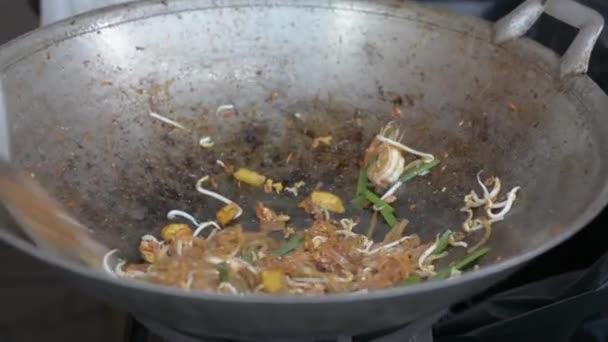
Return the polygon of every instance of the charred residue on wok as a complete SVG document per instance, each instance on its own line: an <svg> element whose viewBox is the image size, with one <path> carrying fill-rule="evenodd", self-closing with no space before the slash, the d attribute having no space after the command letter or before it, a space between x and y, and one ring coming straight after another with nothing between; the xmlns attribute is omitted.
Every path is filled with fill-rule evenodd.
<svg viewBox="0 0 608 342"><path fill-rule="evenodd" d="M379 121L364 118L367 125L356 124L364 117L353 108L332 108L319 103L314 106L295 105L283 111L282 115L244 113L238 117L230 118L209 116L207 125L216 132L213 136L215 148L202 150L196 143L200 134L200 127L192 127L197 123L182 121L189 132L172 127L164 123L154 123L161 126L153 130L154 134L149 140L155 142L145 147L137 158L138 165L129 166L130 162L125 160L117 170L119 183L116 190L128 201L138 203L147 209L144 227L133 226L123 230L123 236L131 242L144 231L157 231L159 227L151 227L147 225L165 218L164 208L189 208L194 214L203 216L218 209L219 204L201 196L193 190L193 183L204 174L213 177L224 194L232 198L245 199L244 207L252 208L259 197L245 187L237 188L224 170L216 164L218 160L233 166L247 166L261 173L272 175L274 179L289 186L303 180L311 190L319 183L333 190L346 194L345 188L351 185L356 178L361 149L379 125ZM313 150L311 145L318 134L331 135L334 140L330 146L322 145ZM87 218L94 220L105 215L101 210L97 213L87 212Z"/></svg>
<svg viewBox="0 0 608 342"><path fill-rule="evenodd" d="M364 255L382 254L410 239L417 241L418 235L403 236L403 231L408 221L398 222L388 203L392 203L396 199L393 195L402 184L413 177L423 175L439 163L433 155L417 151L398 142L402 137L402 129L398 123L393 121L384 126L382 118L371 114L362 115L357 111L339 110L335 113L325 107L321 109L314 104L311 109L297 104L285 111L289 113L280 117L275 116L273 121L265 121L265 114L246 114L236 119L233 125L218 126L214 134L214 143L211 138L205 138L205 144L200 144L210 159L216 158L214 167L220 171L207 172L197 183L197 191L205 194L210 192L199 189L199 184L208 184L215 189L221 189L221 193L211 196L224 202L237 208L238 213L234 212L230 218L223 223L220 215L226 207L218 211L211 206L206 208L217 212L218 222L224 226L224 231L217 223L211 221L200 224L196 217L209 217L208 213L198 211L192 216L186 212L181 212L180 217L186 218L198 227L195 231L183 224L169 224L160 233L163 241L158 240L149 232L141 238L140 251L148 264L131 264L128 268L124 269L125 261L119 261L110 267L110 259L116 251L108 254L104 261L104 265L111 274L129 278L150 277L154 278L153 282L170 285L178 285L186 289L194 287L206 289L216 288L217 291L235 294L249 292L283 293L288 289L288 293L297 294L318 294L322 293L365 290L393 286L400 281L410 283L421 277L432 278L439 274L441 278L457 274L461 270L460 263L450 264L447 271L438 273L434 272L433 267L424 260L438 259L445 256L444 250L448 244L467 247L467 243L461 241L463 235L454 235L448 230L440 241L438 236L434 244L420 245L415 241L411 247L414 254L407 254L405 264L394 264L404 271L387 278L380 278L368 283L366 269L351 272L346 269L341 270L346 277L338 276L339 279L332 279L337 275L327 278L318 278L307 273L298 271L308 268L302 265L294 269L287 266L293 262L297 263L295 259L282 266L282 256L299 249L298 245L287 247L280 247L277 251L281 251L278 259L267 264L266 253L255 255L251 261L243 261L231 253L226 261L216 255L207 255L206 259L199 261L211 263L209 269L192 271L187 273L174 271L172 266L161 266L167 254L176 258L175 262L197 263L196 259L180 259L189 249L202 247L217 234L219 241L231 235L242 236L241 229L249 224L257 225L254 218L249 219L245 213L248 206L256 206L255 212L263 231L265 225L274 222L276 215L272 209L276 209L278 213L288 212L291 216L281 220L279 226L286 236L299 236L295 229L313 225L311 230L323 235L308 236L305 245L314 250L320 245L343 234L347 238L336 240L335 248L344 252L355 249ZM487 252L487 249L480 250L478 254L475 250L485 243L490 235L491 219L502 220L512 204L517 187L512 190L506 202L497 202L501 184L497 177L482 181L478 172L477 179L483 190L482 199L474 192L465 197L465 207L469 215L463 226L467 234L486 227L484 238L470 249L472 255L465 257L475 260ZM357 186L357 195L352 205L362 210L367 198L376 212L372 221L377 220L378 211L391 229L386 235L383 243L377 244L352 230L356 224L364 222L345 218L340 220L341 230L334 226L338 222L331 220L329 211L341 214L346 211L339 198L351 197L344 191L351 190L355 178ZM176 154L171 151L192 141L188 134L176 135L181 144L173 143L174 137L163 136L171 142L161 140L157 151L161 156L160 165L179 165L181 173L170 168L174 179L191 184L193 175L184 174L187 169L192 170L194 162L181 154ZM310 217L302 218L285 204L288 199L278 197L287 195L281 191L295 176L302 185L309 182L305 190L309 197L299 204ZM419 140L424 143L424 138L434 138L427 132L434 132L429 126L429 119L423 119L418 122L411 120L409 129L416 128L410 134L410 139ZM239 264L252 272L246 280L238 277L235 284L225 273L229 270L222 271L217 267L230 268L233 262ZM327 260L328 255L317 260L320 264L318 272L328 271L337 265ZM204 272L219 273L219 281L212 280L216 275L205 276L202 283L194 281L196 272ZM157 116L153 117L182 131L188 130L185 126L165 118ZM472 210L485 204L488 218L473 218L477 215ZM201 238L196 235L211 223L215 227L207 238ZM155 187L149 187L153 193L162 198L161 182ZM242 214L244 219L238 221L243 225L229 226L225 225ZM392 157L400 159L393 171L392 161L385 159L385 151ZM374 186L379 195L374 195L365 183L361 183L362 179L371 181L370 186ZM413 161L410 156L406 169L403 151L415 156ZM172 198L176 195L170 195L168 201L177 200L176 204L185 203L184 198ZM223 173L233 173L235 167L241 167L231 176L238 180L235 187L232 177ZM250 236L255 240L256 234L265 234L269 232L252 232ZM255 266L251 263L261 257L262 264ZM371 230L377 224L372 222L367 235L374 235ZM180 239L168 233L181 231ZM391 168L390 174L380 170L386 166ZM363 238L365 243L359 246L355 239ZM155 278L158 272L169 272L159 278ZM173 209L167 216L168 219L174 219ZM411 268L413 262L418 259L418 266ZM359 262L360 258L356 257L348 262ZM374 262L381 262L381 258L369 264L373 269ZM402 102L393 102L393 106L400 106ZM314 279L312 283L298 279ZM379 198L373 196L380 196L379 191L387 191ZM166 201L162 206L173 208ZM366 151L361 162L361 150ZM280 196L268 196L275 191ZM290 239L285 246L294 244ZM421 184L434 176L421 180ZM379 124L384 127L377 133ZM208 251L209 246L203 247L203 251ZM356 238L350 242L346 241L352 237ZM365 142L373 141L368 147ZM273 246L277 243L267 240ZM283 284L284 276L288 285ZM240 243L235 252L240 251ZM222 251L229 247L219 247ZM164 154L160 153L162 149L166 150ZM291 226L285 226L289 220ZM262 184L265 191L260 191ZM329 248L330 253L337 253ZM340 248L342 242L347 243ZM247 258L244 254L239 258ZM308 229L305 234L311 234ZM358 278L353 283L353 277ZM262 202L270 206L265 207ZM487 189L493 187L491 192ZM271 225L276 226L277 221ZM368 276L373 278L373 273ZM332 192L320 192L320 190ZM302 249L299 253L305 253ZM261 271L256 267L262 267ZM430 179L427 184L431 184ZM199 247L194 247L193 243Z"/></svg>

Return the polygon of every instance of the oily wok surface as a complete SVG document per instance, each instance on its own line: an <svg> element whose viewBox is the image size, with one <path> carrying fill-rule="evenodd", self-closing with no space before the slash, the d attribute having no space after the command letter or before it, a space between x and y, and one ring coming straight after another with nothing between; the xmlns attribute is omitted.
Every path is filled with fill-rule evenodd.
<svg viewBox="0 0 608 342"><path fill-rule="evenodd" d="M579 111L579 106L544 70L478 38L472 39L457 33L438 35L412 23L422 36L406 33L408 26L395 26L374 34L346 36L342 26L327 38L314 31L295 39L288 39L305 19L315 21L334 15L329 11L285 10L303 15L304 19L281 19L274 10L241 9L252 16L251 22L241 22L237 9L224 9L218 15L222 22L234 23L212 31L219 19L200 11L150 18L135 25L110 27L74 38L30 55L4 69L9 103L13 137L25 136L29 139L13 139L14 159L46 185L77 216L90 226L99 239L133 258L138 237L146 233L158 234L170 209L187 210L200 220L212 217L221 204L194 192L194 182L205 174L216 177L221 193L235 200L245 209L244 226L254 226L253 207L258 200L295 217L295 226L307 226L304 215L294 208L297 201L286 195L269 195L235 183L215 164L218 159L236 167L248 167L271 178L287 182L305 181L304 195L318 184L349 201L352 197L362 153L378 129L388 121L396 98L402 102L404 143L436 155L442 161L442 170L410 183L400 192L398 214L412 221L408 229L428 240L446 229L458 229L464 216L459 212L464 194L475 188L475 174L483 169L486 175L499 175L507 187L522 186L520 197L507 222L496 224L491 260L505 259L534 248L555 234L592 198L601 165L592 120ZM197 21L211 40L211 48L189 44L186 50L171 39L190 31L183 25L169 25L174 20ZM151 110L182 123L188 130L178 130L148 117ZM218 105L235 104L238 114L231 117L214 114ZM164 28L160 41L146 37L149 24ZM315 137L332 135L332 144L311 149ZM206 150L197 145L201 136L211 136L215 147ZM339 15L363 16L362 12L342 10ZM370 26L378 25L387 19L372 16ZM260 23L262 12L272 16L273 20ZM442 59L447 53L461 58Z"/></svg>

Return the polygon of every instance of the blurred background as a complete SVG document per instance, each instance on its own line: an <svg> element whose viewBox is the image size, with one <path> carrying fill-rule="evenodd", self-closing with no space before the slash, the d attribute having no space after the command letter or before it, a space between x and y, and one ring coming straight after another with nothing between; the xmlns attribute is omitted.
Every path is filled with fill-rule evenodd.
<svg viewBox="0 0 608 342"><path fill-rule="evenodd" d="M74 291L63 279L55 276L53 270L0 242L0 258L4 266L0 278L0 334L0 341L6 342L39 341L51 342L56 341L142 341L128 316ZM564 272L588 267L604 253L605 248L603 228L608 214L604 213L571 241L537 260L510 280L493 289L494 293ZM23 0L19 1L0 1L0 45L42 25L60 20L68 16L108 4L118 3L122 0ZM483 17L493 21L506 14L521 2L520 0L428 0L422 2L432 5L445 7L465 14ZM576 30L545 16L528 35L559 52L563 52L576 34ZM604 90L608 90L608 34L604 31L594 52L589 74ZM587 0L582 2L606 15L608 14L608 0Z"/></svg>

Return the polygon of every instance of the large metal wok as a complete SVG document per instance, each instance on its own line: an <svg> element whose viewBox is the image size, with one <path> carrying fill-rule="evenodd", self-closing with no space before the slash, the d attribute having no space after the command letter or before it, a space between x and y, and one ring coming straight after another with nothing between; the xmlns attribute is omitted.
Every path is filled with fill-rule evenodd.
<svg viewBox="0 0 608 342"><path fill-rule="evenodd" d="M313 187L318 181L347 200L351 196L362 151L378 128L389 119L393 100L401 95L406 144L437 154L446 170L409 183L401 194L400 215L411 220L410 229L428 240L447 228L458 229L464 217L459 212L463 194L476 187L475 174L480 170L501 176L505 186L522 186L521 197L505 222L496 224L489 246L494 248L478 270L453 279L363 294L307 298L251 296L243 297L191 292L114 279L45 253L16 235L17 229L5 213L2 217L2 237L7 242L61 270L79 288L118 307L188 333L224 336L275 336L352 334L400 325L450 305L491 286L534 257L569 238L599 212L608 200L608 97L585 75L589 55L604 23L600 15L572 1L529 1L495 25L479 20L402 2L253 0L218 1L186 0L142 2L103 10L33 32L0 48L0 67L7 107L12 160L36 177L107 245L119 248L123 257L136 257L136 243L144 233L159 233L169 209L187 210L200 219L212 217L221 204L194 192L194 182L204 174L217 175L221 191L252 212L255 201L262 200L278 210L293 213L298 227L306 226L305 217L297 217L293 200L234 185L214 163L218 159L286 181L304 180ZM581 29L576 40L563 58L522 36L543 11ZM178 130L148 117L151 110L183 123L189 130ZM312 137L329 134L335 138L331 146L310 150ZM232 102L240 112L235 117L214 114L217 106ZM217 142L213 149L200 149L197 141L206 134ZM256 226L250 215L242 221L248 227ZM284 163L290 152L295 155L291 163ZM416 203L415 215L407 208Z"/></svg>

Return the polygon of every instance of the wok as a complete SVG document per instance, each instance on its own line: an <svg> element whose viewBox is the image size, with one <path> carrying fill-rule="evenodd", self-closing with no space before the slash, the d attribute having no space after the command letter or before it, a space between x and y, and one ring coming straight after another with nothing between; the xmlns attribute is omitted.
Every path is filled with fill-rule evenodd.
<svg viewBox="0 0 608 342"><path fill-rule="evenodd" d="M475 174L481 169L500 176L506 187L522 186L521 196L506 221L496 224L489 246L493 249L481 264L481 269L453 279L362 294L345 294L311 298L223 295L185 291L110 278L42 251L17 235L17 228L5 213L2 217L2 237L7 242L61 270L80 289L129 312L193 335L265 337L306 335L329 336L358 333L400 325L446 307L491 286L534 257L569 238L598 213L608 200L608 121L605 117L608 97L584 74L593 45L603 26L602 16L572 1L528 1L496 24L403 2L329 1L230 1L186 0L140 2L97 11L31 33L0 48L0 65L8 117L3 129L10 137L10 158L44 185L106 245L119 248L123 257L135 258L137 242L144 233L158 234L169 209L184 209L201 220L212 217L221 204L193 191L196 180L206 174L216 176L222 193L238 202L251 213L257 200L293 215L297 228L306 227L306 217L297 217L294 199L234 185L215 164L217 159L238 166L245 166L284 182L306 181L309 190L319 182L345 199L351 199L362 151L379 128L389 120L394 98L402 97L404 142L437 155L446 169L409 183L400 194L400 215L411 220L409 231L429 240L446 229L460 229L462 196L476 187ZM544 11L582 30L563 58L530 40L520 38ZM182 123L188 130L175 129L149 117L150 110ZM332 134L333 144L311 150L312 138ZM217 106L233 103L239 112L236 116L215 115ZM197 141L208 134L216 143L212 149L201 149ZM246 227L256 227L251 215L241 220ZM409 212L409 205L416 204L416 213Z"/></svg>

